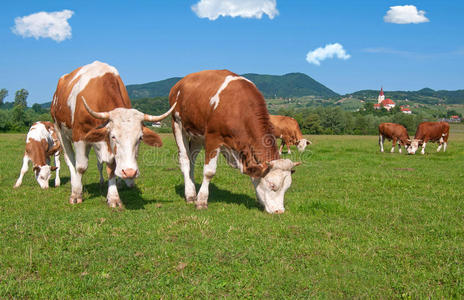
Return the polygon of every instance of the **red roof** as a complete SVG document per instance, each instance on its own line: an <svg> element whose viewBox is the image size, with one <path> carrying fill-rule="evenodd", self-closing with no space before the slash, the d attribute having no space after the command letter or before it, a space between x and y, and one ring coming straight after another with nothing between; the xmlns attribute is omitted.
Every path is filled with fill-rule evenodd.
<svg viewBox="0 0 464 300"><path fill-rule="evenodd" d="M390 104L395 105L395 101L394 103L391 99L388 98L384 100L380 103L384 106L388 105Z"/></svg>
<svg viewBox="0 0 464 300"><path fill-rule="evenodd" d="M450 117L453 119L457 119L460 117L456 115L454 115Z"/></svg>
<svg viewBox="0 0 464 300"><path fill-rule="evenodd" d="M374 103L374 107L380 107L380 104L376 103L375 105Z"/></svg>
<svg viewBox="0 0 464 300"><path fill-rule="evenodd" d="M401 108L401 111L412 111L408 108Z"/></svg>
<svg viewBox="0 0 464 300"><path fill-rule="evenodd" d="M382 96L384 95L383 88L382 86L381 89L381 90L379 95Z"/></svg>

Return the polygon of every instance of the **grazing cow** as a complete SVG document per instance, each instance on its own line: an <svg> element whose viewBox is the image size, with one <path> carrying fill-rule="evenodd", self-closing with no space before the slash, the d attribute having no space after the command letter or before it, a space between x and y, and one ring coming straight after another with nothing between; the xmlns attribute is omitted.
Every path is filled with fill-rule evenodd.
<svg viewBox="0 0 464 300"><path fill-rule="evenodd" d="M33 165L33 172L38 183L42 189L47 189L49 186L49 180L51 176L51 171L56 171L55 186L59 186L60 184L59 170L60 166L60 159L59 154L60 144L52 122L36 122L31 127L26 138L26 147L23 159L23 162L19 177L16 182L14 188L18 187L22 184L23 176L27 172L29 161L31 161ZM50 156L54 155L55 161L55 166L50 166Z"/></svg>
<svg viewBox="0 0 464 300"><path fill-rule="evenodd" d="M297 121L293 118L286 116L274 115L270 115L270 120L273 126L273 133L276 138L280 138L282 140L281 145L279 149L279 154L282 154L282 150L285 144L287 147L287 153L291 155L290 145L296 145L299 152L303 152L305 150L306 146L312 143L308 140L304 139Z"/></svg>
<svg viewBox="0 0 464 300"><path fill-rule="evenodd" d="M411 142L407 131L405 127L399 124L393 123L381 123L379 126L379 141L380 151L384 153L384 148L383 146L385 139L392 140L392 144L391 153L393 153L395 149L396 143L398 140L398 145L399 153L403 152L401 151L401 145L407 150Z"/></svg>
<svg viewBox="0 0 464 300"><path fill-rule="evenodd" d="M292 180L291 176L292 168L300 164L287 159L280 159L277 149L265 101L262 95L252 82L227 70L209 70L188 75L175 84L170 93L169 98L171 106L177 104L172 121L173 131L179 152L179 161L185 184L185 196L188 203L195 202L197 209L207 208L207 203L209 192L209 184L216 172L219 152L224 155L229 165L250 176L258 199L268 213L284 213L284 194L291 184ZM197 197L194 181L194 165L198 152L205 147L205 159L203 173L203 181Z"/></svg>
<svg viewBox="0 0 464 300"><path fill-rule="evenodd" d="M58 135L63 147L65 160L70 170L72 191L69 202L73 204L82 202L82 176L88 167L88 155L92 146L95 150L100 168L103 161L107 164L108 182L107 202L110 207L122 206L116 184L116 176L123 178L129 186L133 185L133 179L139 175L138 165L136 161L140 140L151 146L162 146L162 141L158 135L143 125L143 121L154 122L159 121L167 117L173 109L160 116L151 116L131 108L131 103L126 89L116 69L104 63L96 61L61 77L51 105L51 114L54 120Z"/></svg>
<svg viewBox="0 0 464 300"><path fill-rule="evenodd" d="M446 152L448 138L449 136L449 124L446 122L421 122L416 131L415 136L408 150L408 154L414 154L418 150L419 146L422 146L421 154L425 154L425 149L427 142L438 142L439 145L436 152L439 152L443 145L444 152Z"/></svg>

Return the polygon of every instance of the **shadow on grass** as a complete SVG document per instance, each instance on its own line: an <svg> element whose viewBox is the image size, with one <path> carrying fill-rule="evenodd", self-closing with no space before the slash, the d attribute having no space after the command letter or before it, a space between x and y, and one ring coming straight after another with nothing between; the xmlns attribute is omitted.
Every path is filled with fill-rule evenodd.
<svg viewBox="0 0 464 300"><path fill-rule="evenodd" d="M252 198L245 194L236 194L229 191L220 189L214 184L210 182L209 189L209 194L208 203L224 202L225 203L243 205L249 209L257 209L262 210L262 207L258 203L256 199ZM185 199L184 189L184 185L179 184L175 186L176 193L181 197ZM201 185L196 183L196 190L198 191Z"/></svg>
<svg viewBox="0 0 464 300"><path fill-rule="evenodd" d="M60 186L62 186L66 184L70 181L70 177L60 177ZM49 187L51 188L55 188L55 177L52 176L49 181Z"/></svg>
<svg viewBox="0 0 464 300"><path fill-rule="evenodd" d="M156 200L147 200L142 197L142 193L140 189L136 185L130 188L126 186L124 182L118 182L118 192L121 200L125 208L129 210L134 210L145 209L145 205L152 203L161 202ZM106 202L106 196L108 188L108 183L106 180L101 186L99 182L91 183L84 186L85 191L89 194L88 198L99 198Z"/></svg>

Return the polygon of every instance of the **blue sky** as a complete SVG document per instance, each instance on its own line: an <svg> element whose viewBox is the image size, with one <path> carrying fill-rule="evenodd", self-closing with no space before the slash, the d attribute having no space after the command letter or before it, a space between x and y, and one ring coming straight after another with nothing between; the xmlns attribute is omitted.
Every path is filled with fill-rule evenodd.
<svg viewBox="0 0 464 300"><path fill-rule="evenodd" d="M382 84L385 90L416 90L425 87L436 89L464 89L464 17L464 1L455 0L393 1L372 0L348 1L324 0L230 0L226 1L276 2L275 10L259 18L219 17L214 20L199 17L191 8L201 0L178 1L174 0L127 1L18 1L3 2L0 12L0 87L9 89L8 101L12 101L16 90L24 87L30 92L29 103L50 101L60 76L95 60L106 62L117 67L125 84L143 83L187 74L206 69L228 69L237 73L285 74L291 72L303 72L337 92L342 94L364 89L379 89ZM58 12L66 9L74 12L68 20L73 35L60 42L47 38L24 37L14 33L15 19L40 12ZM384 18L391 6L415 5L418 11L423 10L428 21L416 24L398 24L386 22ZM345 52L345 59L335 57L321 60L319 66L306 60L308 52L337 42Z"/></svg>

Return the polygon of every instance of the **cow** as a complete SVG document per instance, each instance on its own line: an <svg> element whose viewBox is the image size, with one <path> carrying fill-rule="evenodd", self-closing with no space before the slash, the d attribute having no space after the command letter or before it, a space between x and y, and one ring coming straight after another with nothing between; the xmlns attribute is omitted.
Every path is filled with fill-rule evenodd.
<svg viewBox="0 0 464 300"><path fill-rule="evenodd" d="M446 152L447 145L449 134L449 124L446 122L423 122L418 125L414 138L411 143L411 145L408 149L408 154L414 154L418 150L419 146L422 146L421 154L425 154L425 149L427 142L438 142L439 145L436 152L439 152L443 145L443 151Z"/></svg>
<svg viewBox="0 0 464 300"><path fill-rule="evenodd" d="M175 84L170 92L169 99L171 106L177 105L173 113L172 126L175 139L177 144L180 167L184 177L186 203L195 203L197 209L206 209L209 192L209 184L216 172L219 153L223 154L230 166L237 168L243 173L250 176L259 202L264 208L266 212L279 214L284 212L284 196L292 181L293 168L301 163L295 163L288 159L281 159L277 150L276 141L272 131L272 127L264 98L255 85L247 79L227 70L207 70L188 75ZM203 171L203 180L197 196L194 181L194 166L197 155L201 148L205 148L205 158Z"/></svg>
<svg viewBox="0 0 464 300"><path fill-rule="evenodd" d="M124 179L129 186L134 185L133 181L139 174L137 159L139 145L141 141L150 146L162 147L162 141L158 135L143 125L143 121L152 122L157 122L167 117L171 113L172 109L160 116L152 116L131 108L131 103L126 89L116 68L102 62L96 61L60 77L51 106L51 114L55 122L55 126L64 151L64 157L71 173L71 194L69 202L73 204L82 202L82 177L88 166L88 155L91 148L95 150L99 164L99 170L103 162L107 164L108 184L107 202L110 207L122 207L116 184L116 176Z"/></svg>
<svg viewBox="0 0 464 300"><path fill-rule="evenodd" d="M380 151L384 153L384 143L385 139L392 140L392 147L390 152L393 153L395 150L396 142L398 142L398 148L400 154L402 152L401 145L407 150L411 142L406 128L402 125L394 123L381 123L378 128L379 130L379 141Z"/></svg>
<svg viewBox="0 0 464 300"><path fill-rule="evenodd" d="M311 144L311 141L304 139L297 121L293 118L286 116L274 115L270 115L270 120L273 126L273 133L276 138L280 138L282 140L281 145L279 149L279 154L282 154L282 150L285 144L287 147L287 153L291 155L290 145L296 145L299 152L303 152L307 146Z"/></svg>
<svg viewBox="0 0 464 300"><path fill-rule="evenodd" d="M28 171L28 166L29 162L32 162L34 175L38 183L42 189L47 189L49 186L49 180L51 176L51 171L56 171L55 184L56 187L60 186L60 179L59 175L60 163L60 144L52 122L37 122L33 124L27 134L25 152L23 158L23 162L20 174L14 186L15 189L21 186L24 174ZM55 162L55 166L50 166L50 156L54 155Z"/></svg>

